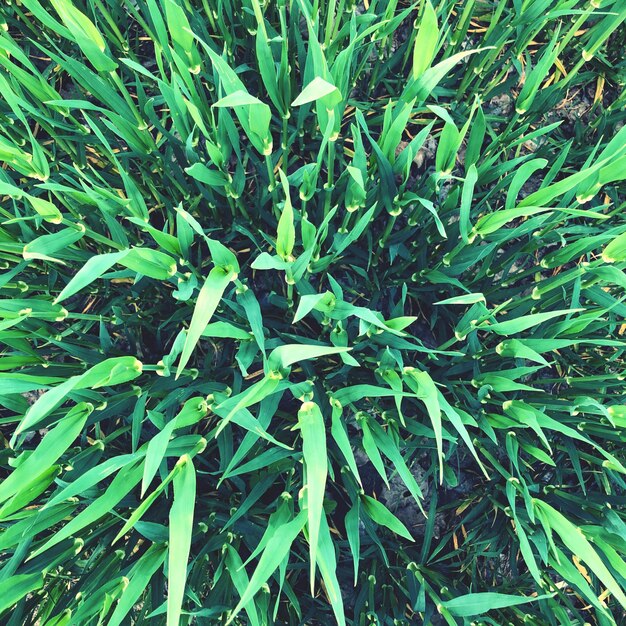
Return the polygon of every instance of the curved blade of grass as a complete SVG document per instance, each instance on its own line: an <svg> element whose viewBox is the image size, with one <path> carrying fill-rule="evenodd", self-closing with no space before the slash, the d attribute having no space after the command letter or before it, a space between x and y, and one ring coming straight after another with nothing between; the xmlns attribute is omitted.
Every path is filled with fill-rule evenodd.
<svg viewBox="0 0 626 626"><path fill-rule="evenodd" d="M522 164L516 172L507 192L505 203L505 209L513 209L519 192L532 175L539 170L545 168L548 163L548 159L536 158Z"/></svg>
<svg viewBox="0 0 626 626"><path fill-rule="evenodd" d="M26 478L15 495L14 495L0 507L0 520L4 520L9 519L12 514L27 506L36 498L47 490L59 473L60 469L60 465L51 465L51 466Z"/></svg>
<svg viewBox="0 0 626 626"><path fill-rule="evenodd" d="M376 445L392 463L395 470L401 478L409 491L420 508L422 507L421 501L424 497L422 492L418 484L406 463L399 448L388 433L385 432L374 420L369 421L369 427Z"/></svg>
<svg viewBox="0 0 626 626"><path fill-rule="evenodd" d="M475 459L484 475L489 481L490 477L483 463L479 457L469 433L459 414L446 399L444 395L438 390L439 403L442 410L459 434Z"/></svg>
<svg viewBox="0 0 626 626"><path fill-rule="evenodd" d="M419 102L424 101L450 70L462 60L468 56L479 53L492 47L486 47L473 50L463 51L455 54L435 65L426 69L422 75L416 80L411 79L408 83L402 95L402 100L408 102L415 99Z"/></svg>

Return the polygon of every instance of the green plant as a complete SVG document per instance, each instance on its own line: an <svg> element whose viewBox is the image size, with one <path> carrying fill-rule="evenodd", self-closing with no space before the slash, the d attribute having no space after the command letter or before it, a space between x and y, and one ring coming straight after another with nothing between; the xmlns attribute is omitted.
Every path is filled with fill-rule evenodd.
<svg viewBox="0 0 626 626"><path fill-rule="evenodd" d="M108 624L457 624L618 625L626 611L624 332L626 144L623 43L626 8L621 0L400 1L304 0L12 0L0 8L0 196L0 293L0 615L8 626Z"/></svg>

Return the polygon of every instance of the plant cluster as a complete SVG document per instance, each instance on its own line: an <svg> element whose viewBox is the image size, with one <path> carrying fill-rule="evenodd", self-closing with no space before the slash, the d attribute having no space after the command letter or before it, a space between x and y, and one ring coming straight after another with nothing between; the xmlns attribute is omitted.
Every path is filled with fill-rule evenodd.
<svg viewBox="0 0 626 626"><path fill-rule="evenodd" d="M93 0L7 0L0 9L0 486L0 621L8 626L184 625L314 625L505 624L618 626L626 620L626 403L624 399L626 220L625 3L621 0Z"/></svg>

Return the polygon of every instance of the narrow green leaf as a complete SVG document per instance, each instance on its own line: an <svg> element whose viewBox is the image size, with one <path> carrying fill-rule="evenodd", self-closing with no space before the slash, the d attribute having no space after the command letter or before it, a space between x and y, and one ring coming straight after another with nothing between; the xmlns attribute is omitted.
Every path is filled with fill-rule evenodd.
<svg viewBox="0 0 626 626"><path fill-rule="evenodd" d="M545 517L548 524L559 536L561 540L573 554L585 562L592 571L602 582L613 595L622 607L626 608L626 595L620 586L585 536L582 530L570 521L561 513L545 502L534 499L533 504Z"/></svg>
<svg viewBox="0 0 626 626"><path fill-rule="evenodd" d="M531 314L518 318L478 326L477 328L506 336L522 332L556 317L570 314L582 311L584 309L569 309Z"/></svg>
<svg viewBox="0 0 626 626"><path fill-rule="evenodd" d="M32 574L15 575L0 582L0 612L6 611L27 595L42 588L44 580L42 573L34 573Z"/></svg>
<svg viewBox="0 0 626 626"><path fill-rule="evenodd" d="M167 254L148 248L142 248L134 247L129 250L118 262L133 271L158 280L166 280L175 274L177 270L176 262Z"/></svg>
<svg viewBox="0 0 626 626"><path fill-rule="evenodd" d="M107 626L120 626L145 591L148 587L151 579L154 574L164 561L167 553L165 545L156 544L149 547L134 566L129 574L129 583L123 591L113 613L107 622Z"/></svg>
<svg viewBox="0 0 626 626"><path fill-rule="evenodd" d="M67 228L57 233L40 236L25 245L23 251L23 258L27 260L35 259L59 262L53 255L65 249L83 237L85 233L85 228L81 223L78 228Z"/></svg>
<svg viewBox="0 0 626 626"><path fill-rule="evenodd" d="M249 584L249 578L244 568L244 565L239 555L235 550L232 545L226 544L226 562L228 569L228 573L239 595L242 596ZM249 603L242 608L246 611L250 620L251 626L260 626L259 618L255 607L253 603Z"/></svg>
<svg viewBox="0 0 626 626"><path fill-rule="evenodd" d="M276 249L277 254L285 261L291 260L291 256L295 243L295 235L294 214L290 198L289 185L287 178L282 170L278 170L285 195L285 201L278 224L277 232Z"/></svg>
<svg viewBox="0 0 626 626"><path fill-rule="evenodd" d="M279 369L286 368L297 362L304 360L313 359L343 352L347 352L352 349L348 347L320 346L301 344L286 344L274 349L268 358L268 364L275 369Z"/></svg>
<svg viewBox="0 0 626 626"><path fill-rule="evenodd" d="M175 420L171 420L160 432L149 441L144 462L144 470L141 487L141 496L142 498L150 485L165 455L170 438L174 429L177 425Z"/></svg>
<svg viewBox="0 0 626 626"><path fill-rule="evenodd" d="M470 293L459 296L454 297L439 301L434 303L436 305L441 305L458 304L463 305L474 304L478 302L486 303L485 296L481 293Z"/></svg>
<svg viewBox="0 0 626 626"><path fill-rule="evenodd" d="M607 263L611 263L620 262L626 260L626 232L617 237L605 247L602 253L602 259Z"/></svg>
<svg viewBox="0 0 626 626"><path fill-rule="evenodd" d="M228 180L221 171L209 168L205 165L201 163L195 163L195 164L185 169L186 174L187 173L195 179L211 187L223 187L228 184Z"/></svg>
<svg viewBox="0 0 626 626"><path fill-rule="evenodd" d="M193 527L194 507L196 500L196 475L192 460L189 456L185 455L179 461L181 468L174 479L174 499L169 516L168 569L167 626L179 626L184 598L187 575L187 564L190 552Z"/></svg>
<svg viewBox="0 0 626 626"><path fill-rule="evenodd" d="M482 615L491 610L501 609L553 597L553 594L531 597L520 596L491 592L482 592L463 595L443 602L443 606L453 615L459 617L468 617Z"/></svg>
<svg viewBox="0 0 626 626"><path fill-rule="evenodd" d="M231 624L241 609L249 603L262 586L267 582L283 560L289 553L291 545L304 526L307 518L307 511L301 511L293 520L278 527L267 545L251 578L249 584L237 605L234 609L225 626Z"/></svg>
<svg viewBox="0 0 626 626"><path fill-rule="evenodd" d="M34 210L46 221L56 224L61 223L63 218L61 213L53 203L40 197L28 196L28 199Z"/></svg>
<svg viewBox="0 0 626 626"><path fill-rule="evenodd" d="M317 557L317 549L321 519L325 515L323 505L326 485L327 471L326 431L324 421L319 407L316 403L308 401L303 403L298 413L298 424L302 437L303 442L302 446L306 477L309 545L310 549L310 575L311 593L314 593L314 587L315 565Z"/></svg>
<svg viewBox="0 0 626 626"><path fill-rule="evenodd" d="M54 547L64 540L79 533L83 529L96 522L105 515L111 512L114 508L127 494L131 492L141 479L141 465L131 465L122 468L103 494L97 498L76 516L72 519L33 552L29 558L31 559Z"/></svg>
<svg viewBox="0 0 626 626"><path fill-rule="evenodd" d="M359 514L360 504L360 500L357 499L355 503L345 516L345 523L346 533L351 553L352 553L354 574L354 585L356 585L358 578L360 555L360 518Z"/></svg>
<svg viewBox="0 0 626 626"><path fill-rule="evenodd" d="M48 431L39 445L13 472L0 483L0 503L15 495L32 477L51 467L66 451L79 435L87 419L94 409L93 405L86 403L80 403L71 409L68 413L55 427Z"/></svg>
<svg viewBox="0 0 626 626"><path fill-rule="evenodd" d="M439 36L439 32L436 13L430 0L426 0L424 4L420 22L414 44L413 55L412 78L416 80L428 69L435 55Z"/></svg>
<svg viewBox="0 0 626 626"><path fill-rule="evenodd" d="M386 527L396 534L410 541L414 541L412 536L404 524L395 516L380 502L366 495L361 495L361 502L366 513L376 523Z"/></svg>
<svg viewBox="0 0 626 626"><path fill-rule="evenodd" d="M117 68L117 63L105 53L107 47L104 39L99 31L90 19L77 8L74 3L69 0L50 0L70 33L85 55L98 71L108 72L113 71Z"/></svg>
<svg viewBox="0 0 626 626"><path fill-rule="evenodd" d="M54 387L39 397L35 403L31 405L16 430L14 435L18 435L22 432L30 430L48 415L55 409L62 404L66 397L75 387L80 377L75 376Z"/></svg>
<svg viewBox="0 0 626 626"><path fill-rule="evenodd" d="M291 106L300 106L321 99L329 109L340 100L341 96L338 89L333 85L319 76L317 76L307 85L296 99L292 102Z"/></svg>
<svg viewBox="0 0 626 626"><path fill-rule="evenodd" d="M469 234L471 227L470 215L475 185L478 179L478 171L475 165L473 164L468 168L462 190L461 202L459 218L459 226L462 239L464 243L469 244Z"/></svg>
<svg viewBox="0 0 626 626"><path fill-rule="evenodd" d="M227 271L220 267L214 267L210 272L198 296L177 370L176 378L178 378L190 359L194 349L218 305L228 284L236 277L236 273Z"/></svg>
<svg viewBox="0 0 626 626"><path fill-rule="evenodd" d="M100 277L106 272L115 264L121 261L127 253L127 251L109 253L91 257L78 271L53 302L58 303L70 297Z"/></svg>
<svg viewBox="0 0 626 626"><path fill-rule="evenodd" d="M342 598L341 589L337 574L337 559L335 548L326 518L322 515L318 542L317 557L317 562L323 579L325 584L325 590L330 602L338 626L346 626L344 610L344 603Z"/></svg>
<svg viewBox="0 0 626 626"><path fill-rule="evenodd" d="M424 402L434 430L439 462L440 478L440 484L443 484L443 442L441 416L441 408L439 404L439 394L436 385L428 372L417 370L411 367L404 368L404 378L408 385L412 387L416 393L418 398ZM411 382L415 381L416 385Z"/></svg>

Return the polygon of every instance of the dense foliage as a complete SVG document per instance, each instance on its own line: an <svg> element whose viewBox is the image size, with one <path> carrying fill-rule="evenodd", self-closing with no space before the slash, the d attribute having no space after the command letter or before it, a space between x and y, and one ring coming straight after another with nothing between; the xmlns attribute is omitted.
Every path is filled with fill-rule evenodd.
<svg viewBox="0 0 626 626"><path fill-rule="evenodd" d="M343 625L459 624L618 625L626 619L624 331L626 327L626 220L625 5L623 0L368 0L11 0L0 7L0 264L0 620L9 626L156 624Z"/></svg>

